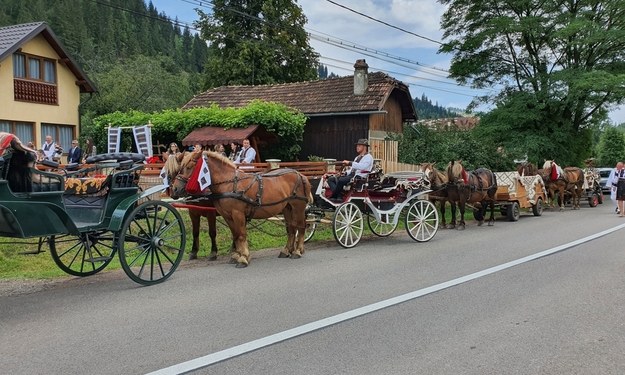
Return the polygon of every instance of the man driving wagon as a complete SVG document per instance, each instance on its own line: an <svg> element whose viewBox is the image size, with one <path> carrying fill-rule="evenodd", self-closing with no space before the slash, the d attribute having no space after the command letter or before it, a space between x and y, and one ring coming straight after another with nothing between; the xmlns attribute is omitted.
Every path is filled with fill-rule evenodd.
<svg viewBox="0 0 625 375"><path fill-rule="evenodd" d="M327 179L328 185L332 191L332 196L329 198L334 201L342 201L341 194L345 185L347 185L353 178L367 178L373 167L374 160L372 155L368 152L369 144L368 139L359 139L356 144L356 151L358 154L354 160L354 161L343 160L342 165L351 167L348 172L340 176L332 176Z"/></svg>

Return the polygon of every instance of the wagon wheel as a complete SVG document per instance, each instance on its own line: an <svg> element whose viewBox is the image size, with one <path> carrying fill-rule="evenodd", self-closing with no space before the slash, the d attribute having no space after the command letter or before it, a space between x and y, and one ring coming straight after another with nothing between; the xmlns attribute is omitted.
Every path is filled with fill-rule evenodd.
<svg viewBox="0 0 625 375"><path fill-rule="evenodd" d="M398 220L396 223L392 219L390 214L381 214L381 221L376 221L375 217L372 213L368 213L366 217L368 226L372 233L380 237L386 237L392 234L396 229L398 225Z"/></svg>
<svg viewBox="0 0 625 375"><path fill-rule="evenodd" d="M508 205L507 208L507 217L509 221L518 221L520 217L520 208L518 202L512 202L512 204Z"/></svg>
<svg viewBox="0 0 625 375"><path fill-rule="evenodd" d="M358 206L351 202L346 202L338 207L335 213L333 221L333 233L336 240L343 248L353 248L360 240L364 229L363 216Z"/></svg>
<svg viewBox="0 0 625 375"><path fill-rule="evenodd" d="M116 237L115 233L109 231L102 230L82 233L78 236L70 234L56 236L52 236L48 239L51 255L54 261L60 269L69 274L76 276L87 276L95 274L105 268L113 258L116 250Z"/></svg>
<svg viewBox="0 0 625 375"><path fill-rule="evenodd" d="M146 201L138 206L130 213L125 221L120 234L118 247L120 260L123 269L132 280L143 285L152 285L166 280L177 268L183 257L186 241L184 224L177 210L167 203L160 201Z"/></svg>
<svg viewBox="0 0 625 375"><path fill-rule="evenodd" d="M418 200L410 206L406 215L405 220L406 231L412 239L418 242L425 242L433 238L437 231L439 226L439 217L435 205L426 200Z"/></svg>
<svg viewBox="0 0 625 375"><path fill-rule="evenodd" d="M599 199L599 194L595 191L593 190L588 198L588 203L590 207L596 207L600 204Z"/></svg>
<svg viewBox="0 0 625 375"><path fill-rule="evenodd" d="M544 206L544 204L542 198L538 198L536 202L537 203L532 206L532 211L534 216L541 216L543 212Z"/></svg>

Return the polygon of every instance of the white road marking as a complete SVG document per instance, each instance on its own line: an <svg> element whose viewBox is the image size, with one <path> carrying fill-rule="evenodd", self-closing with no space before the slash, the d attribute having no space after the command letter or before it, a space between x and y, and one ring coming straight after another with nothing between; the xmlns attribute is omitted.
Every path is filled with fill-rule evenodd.
<svg viewBox="0 0 625 375"><path fill-rule="evenodd" d="M302 335L392 306L433 293L507 269L536 259L554 254L625 228L625 224L620 225L597 233L559 246L480 271L432 286L398 296L326 318L284 331L227 349L194 359L152 372L146 375L165 375L182 374L208 366L247 353Z"/></svg>

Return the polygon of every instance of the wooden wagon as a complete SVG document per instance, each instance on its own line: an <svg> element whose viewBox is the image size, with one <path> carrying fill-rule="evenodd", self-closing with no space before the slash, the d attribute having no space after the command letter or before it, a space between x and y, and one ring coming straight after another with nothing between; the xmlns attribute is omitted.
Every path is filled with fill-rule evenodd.
<svg viewBox="0 0 625 375"><path fill-rule="evenodd" d="M529 176L520 176L518 172L495 172L498 187L495 198L502 214L507 217L509 221L516 221L520 218L521 209L531 209L534 216L541 216L546 199L546 190L544 182L539 175Z"/></svg>

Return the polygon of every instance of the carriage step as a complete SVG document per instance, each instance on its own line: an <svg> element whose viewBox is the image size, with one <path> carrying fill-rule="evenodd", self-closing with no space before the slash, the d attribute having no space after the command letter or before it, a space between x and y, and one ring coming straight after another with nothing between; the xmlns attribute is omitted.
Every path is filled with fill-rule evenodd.
<svg viewBox="0 0 625 375"><path fill-rule="evenodd" d="M96 263L106 262L107 261L111 259L111 257L102 256L100 257L94 257L85 259L85 262Z"/></svg>

